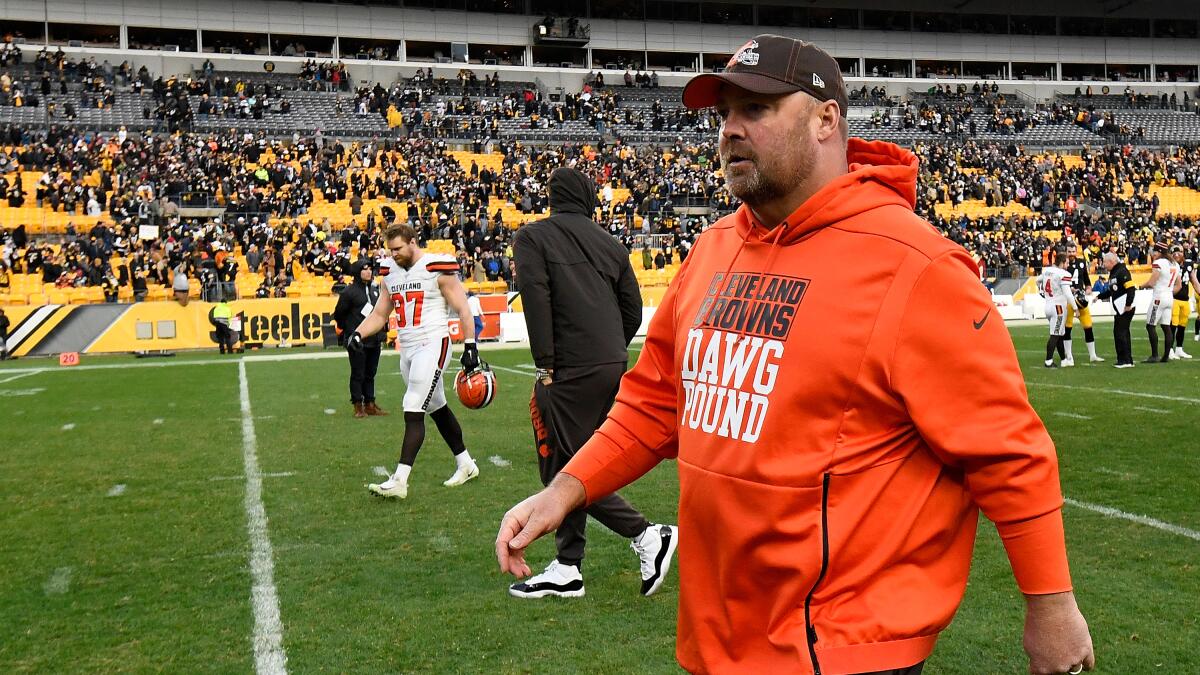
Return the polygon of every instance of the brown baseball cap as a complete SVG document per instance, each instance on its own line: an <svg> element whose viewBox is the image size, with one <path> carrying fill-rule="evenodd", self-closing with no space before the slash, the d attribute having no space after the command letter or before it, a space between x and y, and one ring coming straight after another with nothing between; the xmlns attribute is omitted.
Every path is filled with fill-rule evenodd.
<svg viewBox="0 0 1200 675"><path fill-rule="evenodd" d="M683 90L683 103L687 108L699 109L715 105L720 87L725 82L759 94L783 94L803 91L821 101L833 100L837 102L842 116L846 117L848 105L844 82L837 61L825 51L809 42L772 34L763 34L755 37L739 48L733 55L722 73L708 73L699 75L690 80Z"/></svg>

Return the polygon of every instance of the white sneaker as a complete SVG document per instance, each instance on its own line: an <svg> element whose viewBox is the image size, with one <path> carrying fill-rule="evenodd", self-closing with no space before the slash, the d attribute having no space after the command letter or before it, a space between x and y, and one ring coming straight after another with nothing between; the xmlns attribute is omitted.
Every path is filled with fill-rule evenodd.
<svg viewBox="0 0 1200 675"><path fill-rule="evenodd" d="M1065 359L1061 360L1060 366L1064 368L1071 367L1075 365L1073 358Z"/></svg>
<svg viewBox="0 0 1200 675"><path fill-rule="evenodd" d="M1200 333L1195 333L1193 337L1193 341L1200 342Z"/></svg>
<svg viewBox="0 0 1200 675"><path fill-rule="evenodd" d="M1089 360L1093 363L1101 363L1106 362L1104 358L1097 355L1098 356L1091 356Z"/></svg>
<svg viewBox="0 0 1200 675"><path fill-rule="evenodd" d="M386 498L406 499L408 490L407 482L400 482L390 478L379 484L368 484L367 489L373 495Z"/></svg>
<svg viewBox="0 0 1200 675"><path fill-rule="evenodd" d="M1172 361L1181 359L1180 357L1173 348L1168 354L1168 359Z"/></svg>
<svg viewBox="0 0 1200 675"><path fill-rule="evenodd" d="M475 478L479 475L478 465L473 461L468 466L457 468L450 478L443 482L443 485L447 487L454 487L459 486Z"/></svg>
<svg viewBox="0 0 1200 675"><path fill-rule="evenodd" d="M631 548L638 554L642 581L641 592L642 596L650 596L659 589L666 577L678 542L678 530L677 526L651 524L642 534L632 540Z"/></svg>
<svg viewBox="0 0 1200 675"><path fill-rule="evenodd" d="M585 595L584 583L578 566L561 564L556 558L547 567L543 572L528 579L510 586L509 593L514 597L532 599L550 596L565 597L581 597Z"/></svg>
<svg viewBox="0 0 1200 675"><path fill-rule="evenodd" d="M1180 347L1176 349L1177 356L1184 359L1190 359L1194 357L1187 353Z"/></svg>
<svg viewBox="0 0 1200 675"><path fill-rule="evenodd" d="M1125 363L1123 364L1116 364L1115 367L1120 369L1131 368L1135 367L1133 363Z"/></svg>

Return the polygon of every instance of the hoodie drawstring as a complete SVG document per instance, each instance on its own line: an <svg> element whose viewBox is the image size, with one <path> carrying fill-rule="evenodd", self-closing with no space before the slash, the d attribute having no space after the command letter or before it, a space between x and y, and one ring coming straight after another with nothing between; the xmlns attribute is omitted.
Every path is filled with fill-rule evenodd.
<svg viewBox="0 0 1200 675"><path fill-rule="evenodd" d="M763 273L770 273L777 255L781 248L779 242L783 234L788 227L788 223L785 219L776 229L776 233L771 242L771 249L765 265L763 269Z"/></svg>
<svg viewBox="0 0 1200 675"><path fill-rule="evenodd" d="M788 226L788 222L785 221L775 228L774 227L775 234L770 243L771 249L765 265L760 272L764 273L770 273L775 259L782 247L779 243ZM731 259L723 273L723 278L727 278L731 270L747 244L753 230L753 225L747 231L746 235L742 237L738 248L734 255Z"/></svg>

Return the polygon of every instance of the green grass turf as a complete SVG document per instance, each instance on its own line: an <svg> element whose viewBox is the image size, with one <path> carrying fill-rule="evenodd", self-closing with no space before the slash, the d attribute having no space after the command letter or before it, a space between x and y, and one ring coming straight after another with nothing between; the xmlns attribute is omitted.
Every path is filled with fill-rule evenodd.
<svg viewBox="0 0 1200 675"><path fill-rule="evenodd" d="M507 596L491 550L498 521L507 508L539 487L527 410L531 376L502 369L497 401L484 411L465 411L453 402L483 475L460 489L442 488L454 462L431 421L405 502L368 498L362 484L378 480L372 467L394 468L402 425L398 410L403 388L394 357L385 357L378 382L380 404L398 414L360 421L349 416L343 358L246 363L289 671L293 672L674 672L675 574L654 598L640 598L637 560L626 542L592 522L586 567L587 596L580 600L518 601ZM111 369L62 371L46 360L25 360L0 366L0 445L4 453L0 497L0 672L247 672L254 668L237 367L214 355L184 354L174 359L207 363L138 369L129 357L84 357L84 363L120 365ZM1087 366L1081 335L1076 338L1076 369L1048 370L1040 366L1043 327L1013 329L1033 402L1057 441L1066 496L1200 530L1195 442L1200 426L1200 360L1116 371L1107 324L1096 326L1106 364ZM1068 505L1064 510L1078 599L1091 625L1101 671L1116 673L1200 673L1194 646L1198 628L1200 541ZM927 668L928 673L1018 673L1027 670L1021 642L1022 604L994 529L982 521L970 586L964 603ZM622 492L654 521L675 521L677 487L674 466L667 463ZM484 356L496 366L523 371L527 352L491 351ZM552 556L552 541L534 544L528 558L538 568ZM13 368L54 367L4 383ZM1139 397L1110 390L1177 397L1185 401ZM123 495L105 496L117 484L127 485ZM494 455L512 464L501 468L488 460ZM1143 334L1134 352L1149 353Z"/></svg>

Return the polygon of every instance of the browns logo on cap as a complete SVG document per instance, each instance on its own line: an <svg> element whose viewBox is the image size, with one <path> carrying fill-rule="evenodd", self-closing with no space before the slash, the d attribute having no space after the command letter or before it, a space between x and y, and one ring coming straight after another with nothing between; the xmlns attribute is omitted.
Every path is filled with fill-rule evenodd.
<svg viewBox="0 0 1200 675"><path fill-rule="evenodd" d="M846 117L848 105L844 82L837 61L826 52L809 42L777 35L763 34L754 37L739 48L729 60L724 72L701 74L690 80L683 91L683 102L686 107L696 109L715 106L721 85L727 83L760 94L784 94L803 91L821 101L833 100L837 102L842 116Z"/></svg>

